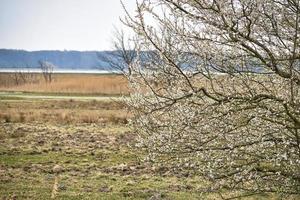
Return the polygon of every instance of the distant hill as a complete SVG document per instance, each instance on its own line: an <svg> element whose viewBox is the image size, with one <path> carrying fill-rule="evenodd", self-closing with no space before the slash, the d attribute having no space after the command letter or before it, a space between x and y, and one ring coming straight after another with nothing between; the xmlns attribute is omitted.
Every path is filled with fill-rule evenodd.
<svg viewBox="0 0 300 200"><path fill-rule="evenodd" d="M93 69L106 70L110 70L109 64L102 59L110 52L108 51L54 51L50 50L42 51L30 51L20 50L0 49L0 68L39 68L39 61L46 61L50 62L55 65L59 69L77 69L86 70Z"/></svg>
<svg viewBox="0 0 300 200"><path fill-rule="evenodd" d="M16 50L4 49L0 49L0 69L25 68L40 68L39 61L46 61L51 63L55 65L55 70L94 70L109 71L116 70L111 67L107 61L113 59L115 63L120 63L119 67L122 66L122 61L119 57L113 56L116 55L116 51L59 51L55 50L35 51ZM178 60L178 64L182 70L190 70L197 69L198 66L201 66L201 60L188 53L183 57L184 61ZM250 60L245 70L243 67L235 66L234 69L236 70L243 71L244 70L256 72L266 72L264 68L255 63ZM146 63L149 58L153 52L143 52L141 59L141 61ZM213 72L221 72L222 69L217 70L214 68L209 69ZM152 55L155 57L155 54Z"/></svg>

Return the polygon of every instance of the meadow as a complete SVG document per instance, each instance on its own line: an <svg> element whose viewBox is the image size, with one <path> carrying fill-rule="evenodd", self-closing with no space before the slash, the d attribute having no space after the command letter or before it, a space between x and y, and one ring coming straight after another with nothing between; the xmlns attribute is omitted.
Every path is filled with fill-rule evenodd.
<svg viewBox="0 0 300 200"><path fill-rule="evenodd" d="M115 74L53 74L53 79L51 83L45 81L42 73L21 73L15 72L17 73L0 73L0 91L10 91L44 93L68 94L101 95L127 95L129 92L128 86L126 78L123 75Z"/></svg>
<svg viewBox="0 0 300 200"><path fill-rule="evenodd" d="M131 132L127 125L130 115L119 102L97 101L35 100L1 100L0 105L1 114L0 122L0 199L48 199L52 197L56 199L147 199L152 197L174 199L196 199L199 195L197 188L198 179L171 175L165 167L153 167L148 163L142 161L143 152L134 148L135 134Z"/></svg>
<svg viewBox="0 0 300 200"><path fill-rule="evenodd" d="M128 112L121 98L102 100L59 99L46 99L40 98L34 99L20 98L16 99L7 97L0 99L0 199L153 199L221 199L219 195L214 193L204 194L202 188L206 183L199 177L176 174L167 166L157 166L144 160L146 152L136 148L135 143L137 138L136 133L131 130L129 124L132 114ZM41 80L31 83L25 83L21 85L15 85L7 79L8 74L1 74L1 91L15 91L30 92L32 96L36 93L53 94L108 95L113 96L123 94L128 94L127 84L122 76L114 75L55 75L53 83L46 83ZM245 199L277 199L276 196L267 195L265 196L253 196Z"/></svg>

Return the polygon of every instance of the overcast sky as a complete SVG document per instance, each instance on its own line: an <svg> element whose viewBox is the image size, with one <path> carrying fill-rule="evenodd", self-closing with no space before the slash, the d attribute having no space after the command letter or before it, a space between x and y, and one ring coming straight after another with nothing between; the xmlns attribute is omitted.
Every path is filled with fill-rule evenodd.
<svg viewBox="0 0 300 200"><path fill-rule="evenodd" d="M13 49L38 50L107 50L111 49L111 42L114 26L120 27L119 17L124 15L122 7L119 0L0 0L0 48ZM129 11L134 11L135 5L135 0L123 0Z"/></svg>

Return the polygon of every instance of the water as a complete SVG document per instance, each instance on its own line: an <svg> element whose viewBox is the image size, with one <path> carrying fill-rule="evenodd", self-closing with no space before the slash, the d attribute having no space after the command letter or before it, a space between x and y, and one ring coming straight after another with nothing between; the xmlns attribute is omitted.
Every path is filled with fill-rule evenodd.
<svg viewBox="0 0 300 200"><path fill-rule="evenodd" d="M54 68L53 73L64 74L64 73L79 74L110 74L115 73L119 74L120 72L112 70L104 70L90 69L86 70L76 69L55 69ZM38 68L0 68L0 73L14 73L18 72L25 73L42 73L42 70Z"/></svg>

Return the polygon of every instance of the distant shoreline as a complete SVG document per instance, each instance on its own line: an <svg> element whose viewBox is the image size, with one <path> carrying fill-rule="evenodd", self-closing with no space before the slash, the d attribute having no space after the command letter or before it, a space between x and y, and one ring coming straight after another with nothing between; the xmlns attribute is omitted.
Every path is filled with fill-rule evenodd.
<svg viewBox="0 0 300 200"><path fill-rule="evenodd" d="M104 70L90 69L86 70L76 69L55 69L54 68L53 73L58 74L121 74L120 72L111 70L112 71ZM25 73L43 73L41 69L37 68L0 68L0 73L20 73L18 72Z"/></svg>

